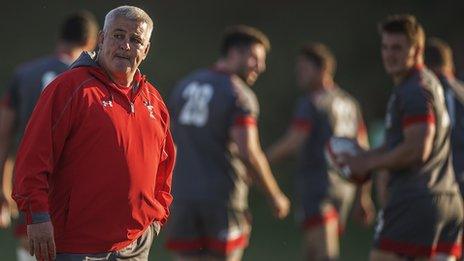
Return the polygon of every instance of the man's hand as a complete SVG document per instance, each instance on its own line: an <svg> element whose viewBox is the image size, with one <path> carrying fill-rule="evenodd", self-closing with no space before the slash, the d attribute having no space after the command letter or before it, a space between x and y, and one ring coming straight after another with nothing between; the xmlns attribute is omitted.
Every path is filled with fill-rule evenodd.
<svg viewBox="0 0 464 261"><path fill-rule="evenodd" d="M282 193L277 193L279 194L274 195L271 200L271 205L273 209L274 213L274 216L279 219L283 219L284 218L288 215L290 208L290 202L288 198Z"/></svg>
<svg viewBox="0 0 464 261"><path fill-rule="evenodd" d="M10 203L6 197L1 189L0 190L0 228L5 228L9 226L11 221L11 214L10 207Z"/></svg>
<svg viewBox="0 0 464 261"><path fill-rule="evenodd" d="M371 171L369 159L368 157L361 156L363 155L352 156L348 154L342 154L338 160L340 164L346 165L349 169L351 173L351 179L354 181L361 183L366 180L368 179L369 172Z"/></svg>
<svg viewBox="0 0 464 261"><path fill-rule="evenodd" d="M31 224L27 226L27 233L29 240L29 250L31 255L35 255L38 260L49 261L55 260L56 256L56 251L53 233L53 224L49 221L47 222L39 223L35 224Z"/></svg>

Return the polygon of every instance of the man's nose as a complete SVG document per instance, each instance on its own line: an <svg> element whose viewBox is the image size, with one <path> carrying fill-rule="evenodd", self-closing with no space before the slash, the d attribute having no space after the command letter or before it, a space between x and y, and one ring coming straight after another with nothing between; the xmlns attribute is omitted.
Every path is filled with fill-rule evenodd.
<svg viewBox="0 0 464 261"><path fill-rule="evenodd" d="M124 50L128 50L130 49L130 45L128 40L124 40L122 41L121 41L120 45L120 49Z"/></svg>

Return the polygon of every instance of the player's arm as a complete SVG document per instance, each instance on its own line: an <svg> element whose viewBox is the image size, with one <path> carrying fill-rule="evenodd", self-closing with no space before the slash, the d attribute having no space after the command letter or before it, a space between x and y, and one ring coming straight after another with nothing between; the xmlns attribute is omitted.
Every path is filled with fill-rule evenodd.
<svg viewBox="0 0 464 261"><path fill-rule="evenodd" d="M7 194L6 196L7 191L11 191L12 180L7 180L5 167L8 156L13 138L16 114L15 111L3 105L0 109L0 228L4 228L9 225L10 215L10 205Z"/></svg>
<svg viewBox="0 0 464 261"><path fill-rule="evenodd" d="M369 169L381 169L396 170L409 167L416 164L423 164L429 157L431 153L433 145L433 140L435 133L435 125L427 123L420 123L412 125L405 128L404 133L404 141L391 151L381 154L371 156L368 162Z"/></svg>
<svg viewBox="0 0 464 261"><path fill-rule="evenodd" d="M368 180L368 181L362 184L357 186L356 193L355 203L353 205L353 215L356 220L363 225L367 226L371 224L375 217L375 208L373 203L371 194L372 188L372 180ZM369 149L369 144L366 125L365 124L360 111L358 114L359 119L357 140L360 145L363 149Z"/></svg>
<svg viewBox="0 0 464 261"><path fill-rule="evenodd" d="M11 207L10 196L5 193L11 193L12 179L12 173L7 173L7 164L8 156L11 150L12 143L16 129L18 101L19 98L17 92L18 78L15 74L11 83L0 103L0 228L8 225L10 217Z"/></svg>
<svg viewBox="0 0 464 261"><path fill-rule="evenodd" d="M250 171L254 178L263 189L271 204L274 209L274 213L277 218L282 218L286 217L289 211L289 201L285 195L283 194L272 173L268 162L262 150L259 140L258 130L256 124L248 124L246 125L240 125L232 127L231 134L232 140L236 143L239 151L240 157Z"/></svg>
<svg viewBox="0 0 464 261"><path fill-rule="evenodd" d="M411 166L423 164L428 158L432 150L433 142L433 138L435 134L435 125L427 123L419 123L406 127L403 132L404 140L392 150L381 153L378 151L364 153L360 156L356 157L348 157L344 160L349 166L354 176L355 175L367 175L369 172L381 169L396 170L407 168Z"/></svg>
<svg viewBox="0 0 464 261"><path fill-rule="evenodd" d="M300 127L292 125L282 137L267 150L266 154L268 159L270 163L273 163L279 161L292 154L295 154L302 146L309 135L309 127Z"/></svg>
<svg viewBox="0 0 464 261"><path fill-rule="evenodd" d="M444 96L435 96L422 86L407 86L411 88L404 88L397 92L396 105L401 112L402 140L397 146L388 151L381 153L367 153L350 161L349 165L354 174L363 175L370 171L381 169L394 170L404 169L413 166L421 165L426 162L430 155L432 150L435 133L435 114L433 100L437 98L437 102L444 102Z"/></svg>
<svg viewBox="0 0 464 261"><path fill-rule="evenodd" d="M313 112L308 99L306 96L300 98L296 105L296 107L294 111L293 118L291 125L284 136L269 148L266 154L268 159L271 163L276 162L290 155L295 153L299 150L306 140L310 134L311 129L313 120L312 116Z"/></svg>

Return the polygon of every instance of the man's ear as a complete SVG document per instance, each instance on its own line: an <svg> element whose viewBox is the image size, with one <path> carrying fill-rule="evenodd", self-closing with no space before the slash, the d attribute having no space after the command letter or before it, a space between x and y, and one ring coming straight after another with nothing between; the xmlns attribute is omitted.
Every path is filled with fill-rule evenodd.
<svg viewBox="0 0 464 261"><path fill-rule="evenodd" d="M101 31L99 31L98 36L98 41L97 43L98 49L101 49L103 44L104 38L104 33L101 29Z"/></svg>
<svg viewBox="0 0 464 261"><path fill-rule="evenodd" d="M145 59L148 54L148 53L150 49L151 44L149 41L146 47L144 53L144 55L143 59Z"/></svg>
<svg viewBox="0 0 464 261"><path fill-rule="evenodd" d="M417 61L423 60L424 52L424 46L422 46L418 44L417 43L414 47L414 60Z"/></svg>

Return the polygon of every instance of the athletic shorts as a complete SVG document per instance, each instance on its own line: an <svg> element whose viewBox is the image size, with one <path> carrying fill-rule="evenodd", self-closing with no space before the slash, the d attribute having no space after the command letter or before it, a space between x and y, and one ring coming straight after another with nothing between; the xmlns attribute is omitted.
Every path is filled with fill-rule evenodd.
<svg viewBox="0 0 464 261"><path fill-rule="evenodd" d="M408 258L431 257L437 254L443 254L457 257L461 256L461 248L463 217L463 209L462 200L459 194L440 194L436 195L424 196L407 199L396 204L388 204L384 211L379 213L379 217L374 238L374 248L384 251L395 253Z"/></svg>
<svg viewBox="0 0 464 261"><path fill-rule="evenodd" d="M57 253L56 261L84 261L82 260L90 261L94 260L117 261L129 260L132 261L144 261L148 260L149 252L153 242L155 238L158 234L160 229L159 223L153 223L141 236L129 245L121 250L112 252L96 254L83 254L61 253Z"/></svg>
<svg viewBox="0 0 464 261"><path fill-rule="evenodd" d="M302 226L303 230L307 230L315 227L324 225L328 222L334 220L338 221L340 234L342 233L349 215L353 201L355 197L355 189L341 187L337 190L333 189L328 195L323 196L315 195L301 200L303 203L297 213L297 220Z"/></svg>
<svg viewBox="0 0 464 261"><path fill-rule="evenodd" d="M247 210L237 210L223 206L193 203L174 202L171 207L171 213L166 228L167 237L166 248L182 255L205 255L203 254L224 256L229 254L236 250L247 248L251 228L250 215Z"/></svg>

